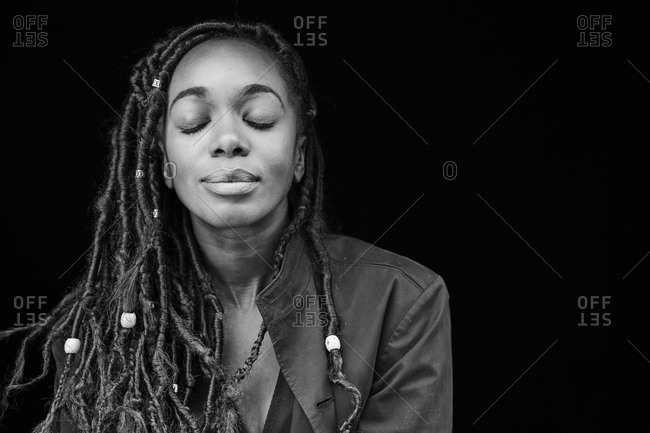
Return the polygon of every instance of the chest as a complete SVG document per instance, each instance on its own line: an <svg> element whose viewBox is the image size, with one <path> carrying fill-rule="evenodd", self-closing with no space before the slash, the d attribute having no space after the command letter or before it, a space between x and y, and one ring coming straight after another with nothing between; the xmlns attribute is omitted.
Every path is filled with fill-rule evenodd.
<svg viewBox="0 0 650 433"><path fill-rule="evenodd" d="M280 370L270 337L267 331L262 341L257 359L248 373L239 383L244 396L236 403L241 415L242 433L262 433L263 429L273 397ZM223 332L222 363L228 379L232 378L239 368L243 367L245 362L251 354L251 350L258 337L262 320L261 316L257 310L245 314L232 311L228 314L224 310ZM210 381L202 376L196 384L194 395L190 404L191 410L197 415L203 412Z"/></svg>
<svg viewBox="0 0 650 433"><path fill-rule="evenodd" d="M271 404L280 368L268 333L267 332L261 344L258 357L250 371L239 383L244 393L244 397L240 400L237 405L242 415L243 433L261 433ZM246 360L250 355L253 344L258 337L261 321L261 316L259 321L241 323L224 323L224 339L222 361L228 377L232 377L239 368L243 367Z"/></svg>

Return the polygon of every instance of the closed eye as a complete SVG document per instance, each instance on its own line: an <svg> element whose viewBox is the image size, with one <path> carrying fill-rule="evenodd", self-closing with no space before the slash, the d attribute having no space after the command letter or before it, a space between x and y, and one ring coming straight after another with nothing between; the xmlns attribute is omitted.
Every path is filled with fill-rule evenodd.
<svg viewBox="0 0 650 433"><path fill-rule="evenodd" d="M191 128L180 128L181 133L186 134L193 134L205 128L210 122L210 120Z"/></svg>
<svg viewBox="0 0 650 433"><path fill-rule="evenodd" d="M250 126L255 129L262 130L266 130L272 128L275 124L272 122L267 123L255 122L244 118L244 122Z"/></svg>

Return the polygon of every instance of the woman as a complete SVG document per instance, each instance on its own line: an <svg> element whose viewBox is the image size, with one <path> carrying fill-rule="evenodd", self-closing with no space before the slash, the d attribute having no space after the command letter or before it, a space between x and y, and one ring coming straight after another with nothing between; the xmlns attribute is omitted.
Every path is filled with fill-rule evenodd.
<svg viewBox="0 0 650 433"><path fill-rule="evenodd" d="M94 241L83 278L42 323L1 333L1 338L26 331L13 374L3 392L5 409L8 395L46 377L54 358L56 365L55 393L47 417L36 427L35 432L310 432L451 431L452 381L448 293L441 277L418 263L350 237L328 233L323 217L323 159L314 128L316 107L302 62L292 46L264 24L208 22L172 32L136 64L130 81L132 89L112 134L111 160L105 182L97 199ZM43 364L40 376L24 381L25 348L41 337Z"/></svg>

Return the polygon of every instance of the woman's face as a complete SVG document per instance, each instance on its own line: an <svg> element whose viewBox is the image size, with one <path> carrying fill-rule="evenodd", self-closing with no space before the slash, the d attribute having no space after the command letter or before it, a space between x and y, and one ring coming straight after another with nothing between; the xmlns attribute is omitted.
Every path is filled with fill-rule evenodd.
<svg viewBox="0 0 650 433"><path fill-rule="evenodd" d="M285 217L288 210L288 193L294 178L301 179L304 172L304 140L297 136L297 116L290 103L289 92L281 76L280 64L265 50L250 42L236 39L208 40L191 49L182 59L173 73L169 89L164 131L164 143L168 160L176 166L175 177L165 180L167 186L174 189L182 203L188 208L194 220L216 228L228 228L266 226Z"/></svg>

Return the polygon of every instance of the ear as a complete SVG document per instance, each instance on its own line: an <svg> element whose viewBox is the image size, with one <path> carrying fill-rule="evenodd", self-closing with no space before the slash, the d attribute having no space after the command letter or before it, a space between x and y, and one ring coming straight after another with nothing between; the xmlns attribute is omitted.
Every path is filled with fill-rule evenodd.
<svg viewBox="0 0 650 433"><path fill-rule="evenodd" d="M295 157L294 162L295 166L294 171L294 180L297 184L301 180L304 175L305 167L305 145L306 137L307 136L303 135L298 138L296 145L296 148L294 154Z"/></svg>

